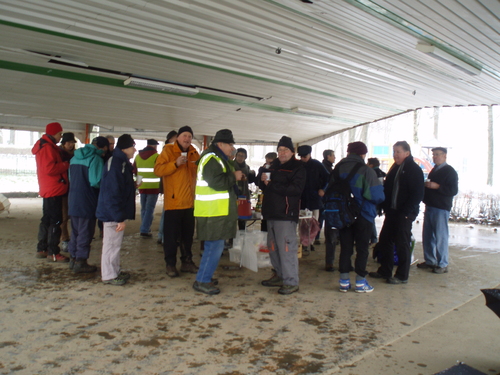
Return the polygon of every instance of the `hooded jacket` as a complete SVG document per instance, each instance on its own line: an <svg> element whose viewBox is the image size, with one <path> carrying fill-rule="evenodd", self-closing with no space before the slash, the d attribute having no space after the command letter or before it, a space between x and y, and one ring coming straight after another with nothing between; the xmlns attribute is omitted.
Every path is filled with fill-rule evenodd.
<svg viewBox="0 0 500 375"><path fill-rule="evenodd" d="M383 186L377 176L376 172L365 164L364 160L358 154L350 154L338 163L335 168L338 168L340 178L346 178L357 163L362 163L363 164L357 171L350 182L351 191L360 207L361 207L361 216L370 222L374 223L374 219L377 215L377 205L383 202L385 198ZM334 180L334 172L330 176L330 185Z"/></svg>
<svg viewBox="0 0 500 375"><path fill-rule="evenodd" d="M96 217L103 222L122 222L135 219L135 185L133 177L132 166L125 153L120 149L115 149L111 159L104 164L96 214Z"/></svg>
<svg viewBox="0 0 500 375"><path fill-rule="evenodd" d="M69 176L71 184L69 190L68 207L70 216L92 219L95 218L99 193L99 189L103 170L104 160L102 156L104 151L91 144L87 144L82 148L76 150L73 157L70 162Z"/></svg>
<svg viewBox="0 0 500 375"><path fill-rule="evenodd" d="M300 207L300 198L306 182L306 171L304 167L304 163L292 157L290 160L283 164L281 164L278 158L273 161L268 171L271 172L271 179L267 186L261 181L260 186L264 193L262 209L262 214L265 220L292 221L298 222Z"/></svg>
<svg viewBox="0 0 500 375"><path fill-rule="evenodd" d="M68 191L68 174L69 162L65 162L62 160L60 150L56 143L54 138L46 134L44 134L36 143L32 149L32 154L35 155L37 170L37 175L39 186L39 193L41 197L46 198L65 195Z"/></svg>

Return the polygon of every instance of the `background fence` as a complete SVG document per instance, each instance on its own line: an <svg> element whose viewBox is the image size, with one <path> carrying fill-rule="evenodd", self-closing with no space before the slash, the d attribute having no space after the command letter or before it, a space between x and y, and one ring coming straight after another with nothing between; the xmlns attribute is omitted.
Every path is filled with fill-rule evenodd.
<svg viewBox="0 0 500 375"><path fill-rule="evenodd" d="M36 175L36 163L34 155L27 155L5 154L0 154L0 174L5 175Z"/></svg>

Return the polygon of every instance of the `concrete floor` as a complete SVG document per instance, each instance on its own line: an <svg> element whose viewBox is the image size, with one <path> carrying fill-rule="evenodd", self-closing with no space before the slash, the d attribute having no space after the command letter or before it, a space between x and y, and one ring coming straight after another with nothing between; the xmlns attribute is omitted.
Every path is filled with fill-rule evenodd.
<svg viewBox="0 0 500 375"><path fill-rule="evenodd" d="M87 374L330 374L354 375L375 374L435 374L461 361L486 374L500 374L500 319L486 306L480 289L498 287L500 283L500 235L488 227L451 224L450 273L438 275L412 267L408 285L388 285L379 280L372 280L375 291L369 294L343 293L338 292L338 273L324 272L324 245L317 245L315 251L300 260L300 292L290 296L279 296L274 289L261 287L259 281L269 276L269 269L261 269L256 273L245 269L217 271L222 294L212 297L199 294L190 289L195 275L183 274L179 279L169 279L165 274L161 247L138 237L139 221L131 222L127 229L122 254L122 266L132 273L131 281L124 288L100 284L99 275L81 277L71 274L65 265L48 263L33 258L42 199L12 199L11 215L0 214L0 374L34 374L72 373ZM96 238L89 263L100 264L100 240ZM420 239L421 221L414 225L417 258L422 256ZM368 270L376 270L377 264L370 258ZM220 265L232 265L225 254ZM156 226L161 209L158 205L155 220Z"/></svg>

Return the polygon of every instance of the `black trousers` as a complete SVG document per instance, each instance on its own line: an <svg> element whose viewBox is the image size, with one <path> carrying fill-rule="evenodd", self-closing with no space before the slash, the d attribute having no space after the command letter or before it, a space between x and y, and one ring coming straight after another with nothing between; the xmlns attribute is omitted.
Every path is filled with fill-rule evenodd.
<svg viewBox="0 0 500 375"><path fill-rule="evenodd" d="M339 231L335 228L329 228L326 224L324 231L325 237L325 250L326 248L325 257L325 265L333 265L334 263L335 253Z"/></svg>
<svg viewBox="0 0 500 375"><path fill-rule="evenodd" d="M56 197L43 198L43 215L39 226L37 250L39 252L44 251L48 251L48 255L56 255L60 253L59 245L61 234L61 225L63 218L62 204L63 196L54 196Z"/></svg>
<svg viewBox="0 0 500 375"><path fill-rule="evenodd" d="M181 262L192 261L192 251L191 251L193 240L195 224L194 212L194 208L189 209L171 210L165 211L163 232L164 230L164 242L163 246L164 250L164 258L167 265L175 267L177 259L177 251L178 243L180 246L181 258Z"/></svg>
<svg viewBox="0 0 500 375"><path fill-rule="evenodd" d="M245 230L246 226L246 221L244 220L238 220L238 229L241 230Z"/></svg>
<svg viewBox="0 0 500 375"><path fill-rule="evenodd" d="M346 228L339 230L340 247L341 246L339 261L339 273L349 273L351 268L351 260L354 250L354 243L356 246L355 271L357 275L364 278L368 273L366 268L368 257L368 253L369 242L372 230L373 223L367 220L363 217L359 216L354 223L354 224Z"/></svg>
<svg viewBox="0 0 500 375"><path fill-rule="evenodd" d="M380 251L380 266L377 272L385 278L392 277L394 262L394 246L396 247L396 251L398 258L398 266L394 276L401 280L408 280L411 260L411 235L412 225L414 218L406 218L405 215L397 211L393 210L386 212L383 226L379 236L378 250Z"/></svg>

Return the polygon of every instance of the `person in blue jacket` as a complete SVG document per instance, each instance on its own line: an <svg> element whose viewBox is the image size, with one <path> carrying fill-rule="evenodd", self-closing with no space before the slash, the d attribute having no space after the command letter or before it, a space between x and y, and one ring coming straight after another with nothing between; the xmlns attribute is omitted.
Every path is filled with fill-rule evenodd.
<svg viewBox="0 0 500 375"><path fill-rule="evenodd" d="M351 259L354 249L354 243L356 248L355 269L356 277L355 292L362 293L372 292L374 288L365 280L368 273L366 267L369 253L368 249L374 220L377 214L377 205L383 202L385 198L383 187L375 172L365 164L364 160L368 151L367 147L362 141L348 143L347 156L336 165L335 169L338 169L340 178L345 178L357 164L362 164L349 182L352 193L361 209L360 213L352 225L339 230L340 245L341 249L339 258L340 292L347 292L351 287L349 275L351 268ZM332 181L334 178L334 173L331 173ZM333 229L325 228L325 231Z"/></svg>
<svg viewBox="0 0 500 375"><path fill-rule="evenodd" d="M103 243L101 265L102 283L114 285L124 285L129 278L129 274L120 271L120 250L126 225L126 221L135 219L135 191L136 187L133 177L133 169L130 160L136 152L134 139L128 134L123 134L118 139L112 156L104 166L96 215L103 223Z"/></svg>
<svg viewBox="0 0 500 375"><path fill-rule="evenodd" d="M75 273L89 273L97 271L97 267L89 265L87 261L89 257L91 241L94 235L96 222L96 211L100 184L104 162L104 158L109 146L109 141L104 137L100 136L95 138L91 144L88 144L84 147L76 150L73 157L70 162L69 174L70 182L68 202L68 213L71 219L71 225L72 233L68 248L70 255L70 260L69 267Z"/></svg>

